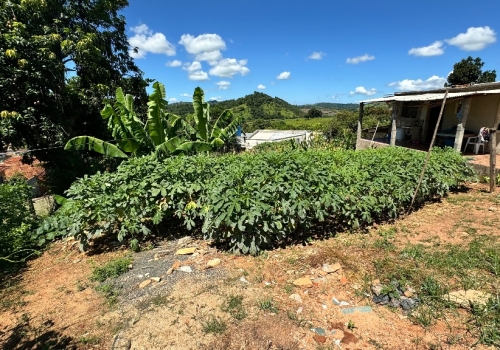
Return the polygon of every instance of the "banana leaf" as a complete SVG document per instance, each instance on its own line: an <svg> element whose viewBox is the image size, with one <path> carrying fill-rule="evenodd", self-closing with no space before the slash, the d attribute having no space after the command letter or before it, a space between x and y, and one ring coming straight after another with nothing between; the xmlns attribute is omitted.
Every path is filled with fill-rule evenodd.
<svg viewBox="0 0 500 350"><path fill-rule="evenodd" d="M110 143L91 136L79 136L71 139L67 142L64 148L66 150L88 150L97 152L108 156L120 158L128 158L128 156L116 146Z"/></svg>

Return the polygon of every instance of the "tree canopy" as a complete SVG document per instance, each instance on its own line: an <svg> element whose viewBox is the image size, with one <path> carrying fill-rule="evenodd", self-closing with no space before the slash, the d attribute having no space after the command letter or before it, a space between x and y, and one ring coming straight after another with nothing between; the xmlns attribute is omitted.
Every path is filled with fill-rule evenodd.
<svg viewBox="0 0 500 350"><path fill-rule="evenodd" d="M314 107L310 109L309 109L305 117L308 118L318 118L323 116L323 112L320 110Z"/></svg>
<svg viewBox="0 0 500 350"><path fill-rule="evenodd" d="M148 83L127 52L129 48L125 31L125 18L118 14L129 2L124 0L10 0L0 2L0 152L8 147L35 149L61 146L73 136L85 134L107 139L110 135L99 113L105 99L113 94L118 86L122 86L133 94L137 105L146 107L147 95L145 89ZM70 163L62 149L34 152L35 156L49 165L60 160Z"/></svg>
<svg viewBox="0 0 500 350"><path fill-rule="evenodd" d="M470 56L467 58L462 60L454 65L452 73L448 77L445 87L448 86L469 84L476 83L480 83L495 82L496 78L496 71L492 70L482 71L482 67L485 66L480 57L474 58Z"/></svg>

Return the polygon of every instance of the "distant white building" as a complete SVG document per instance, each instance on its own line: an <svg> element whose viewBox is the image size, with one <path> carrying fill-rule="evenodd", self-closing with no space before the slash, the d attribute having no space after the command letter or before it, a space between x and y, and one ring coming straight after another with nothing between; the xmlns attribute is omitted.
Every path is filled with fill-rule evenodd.
<svg viewBox="0 0 500 350"><path fill-rule="evenodd" d="M263 130L257 130L252 133L242 133L241 139L241 144L243 148L247 149L251 149L257 145L262 143L271 142L276 142L290 140L295 140L298 142L307 141L311 140L312 132L307 130L269 130L265 129Z"/></svg>

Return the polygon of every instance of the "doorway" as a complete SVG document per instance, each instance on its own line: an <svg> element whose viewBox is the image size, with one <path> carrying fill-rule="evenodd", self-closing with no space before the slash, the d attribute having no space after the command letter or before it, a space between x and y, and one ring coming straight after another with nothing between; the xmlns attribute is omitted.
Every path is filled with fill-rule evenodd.
<svg viewBox="0 0 500 350"><path fill-rule="evenodd" d="M432 139L433 133L435 129L439 115L441 107L442 106L434 106L436 107L431 107L429 111L429 115L427 133L425 139L425 143L430 143ZM438 128L438 131L442 128L443 119L441 119L440 124Z"/></svg>

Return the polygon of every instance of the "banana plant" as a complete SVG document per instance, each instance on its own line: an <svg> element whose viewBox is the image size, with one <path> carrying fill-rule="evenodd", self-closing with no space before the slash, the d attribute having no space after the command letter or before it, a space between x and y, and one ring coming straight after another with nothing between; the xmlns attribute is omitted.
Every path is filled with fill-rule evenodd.
<svg viewBox="0 0 500 350"><path fill-rule="evenodd" d="M101 116L108 121L108 126L117 145L89 136L80 136L70 139L65 146L65 150L89 150L113 157L128 158L127 153L133 156L141 156L146 154L155 153L157 157L161 157L183 153L188 154L209 151L224 144L235 133L239 121L233 118L233 114L227 110L222 113L213 125L210 124L209 104L204 101L204 92L200 87L196 88L193 97L194 114L189 117L182 117L166 112L167 105L165 88L163 84L156 81L153 85L153 91L149 96L147 120L145 124L138 118L134 110L133 98L130 94L124 95L122 89L118 88L116 92L116 99L113 105L107 103L101 112Z"/></svg>
<svg viewBox="0 0 500 350"><path fill-rule="evenodd" d="M204 92L200 87L196 87L193 96L193 101L194 113L190 119L185 119L183 132L176 137L171 138L161 145L156 148L157 155L164 155L168 153L186 153L184 154L196 153L214 150L216 148L223 145L235 134L240 121L239 119L234 117L233 113L229 110L225 110L217 119L214 123L211 123L209 105L204 99Z"/></svg>

